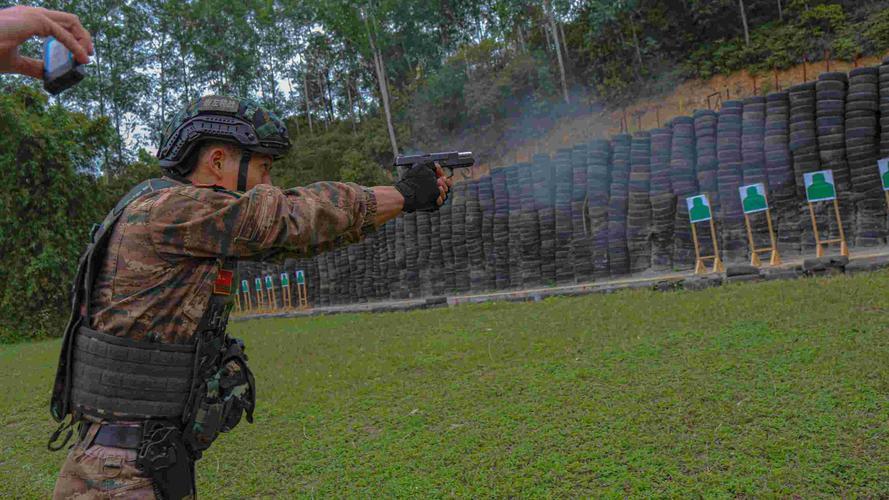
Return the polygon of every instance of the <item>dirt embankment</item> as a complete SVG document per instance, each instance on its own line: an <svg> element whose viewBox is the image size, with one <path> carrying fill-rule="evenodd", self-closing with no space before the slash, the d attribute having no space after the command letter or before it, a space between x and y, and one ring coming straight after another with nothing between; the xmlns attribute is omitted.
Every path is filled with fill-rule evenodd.
<svg viewBox="0 0 889 500"><path fill-rule="evenodd" d="M669 93L639 99L632 104L620 109L608 109L600 113L593 113L561 120L558 125L542 133L538 139L523 143L508 155L474 168L471 177L477 178L488 174L491 167L503 166L530 160L533 155L539 153L551 154L560 148L587 141L594 138L607 138L624 130L631 132L659 127L675 116L690 115L695 109L711 109L718 110L722 101L765 94L817 79L820 73L828 71L849 71L855 67L879 65L883 56L862 57L856 62L826 60L811 62L765 75L752 75L745 70L728 75L719 75L708 80L689 80L679 85Z"/></svg>

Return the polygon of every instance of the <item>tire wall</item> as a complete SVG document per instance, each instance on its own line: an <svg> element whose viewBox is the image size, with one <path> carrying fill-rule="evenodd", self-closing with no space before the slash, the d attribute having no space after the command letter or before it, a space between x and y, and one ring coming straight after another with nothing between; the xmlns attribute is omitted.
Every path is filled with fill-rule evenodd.
<svg viewBox="0 0 889 500"><path fill-rule="evenodd" d="M844 231L852 248L887 244L887 208L876 163L879 158L889 157L889 59L881 66L820 75L817 80L759 97L725 101L719 111L697 110L690 116L681 116L656 129L600 139L558 150L554 155L535 155L529 162L493 169L489 177L456 183L447 204L438 212L405 214L384 225L362 242L310 257L290 259L279 265L251 262L240 263L240 280L260 276L288 271L305 270L310 304L319 306L576 283L649 271L689 270L694 264L694 252L685 199L700 192L708 195L715 217L721 253L728 264L749 260L748 238L738 187L761 182L765 185L781 254L785 257L814 254L814 238L803 182L804 173L825 169L833 170ZM815 216L823 238L838 238L839 228L830 203L816 204ZM753 237L760 248L769 242L763 213L750 216ZM698 233L703 253L711 252L710 232L703 227Z"/></svg>

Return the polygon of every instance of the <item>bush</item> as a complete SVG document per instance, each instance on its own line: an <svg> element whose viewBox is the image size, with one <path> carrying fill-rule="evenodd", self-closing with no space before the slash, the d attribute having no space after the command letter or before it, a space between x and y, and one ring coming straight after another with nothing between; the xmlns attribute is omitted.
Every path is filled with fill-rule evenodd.
<svg viewBox="0 0 889 500"><path fill-rule="evenodd" d="M0 293L0 341L59 334L69 313L69 291L78 258L85 245L91 224L100 221L108 206L107 197L94 174L98 152L110 142L110 129L105 119L92 120L81 114L67 111L59 106L50 106L41 91L28 87L7 90L0 97L0 279L5 285Z"/></svg>

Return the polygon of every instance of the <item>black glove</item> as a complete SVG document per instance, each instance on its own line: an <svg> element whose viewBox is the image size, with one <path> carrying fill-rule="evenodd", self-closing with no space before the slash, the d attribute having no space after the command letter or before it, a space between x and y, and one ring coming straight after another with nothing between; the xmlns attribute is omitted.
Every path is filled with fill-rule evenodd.
<svg viewBox="0 0 889 500"><path fill-rule="evenodd" d="M437 211L439 207L437 201L440 195L434 164L428 163L418 163L411 166L394 186L404 196L404 212L410 213L416 211Z"/></svg>

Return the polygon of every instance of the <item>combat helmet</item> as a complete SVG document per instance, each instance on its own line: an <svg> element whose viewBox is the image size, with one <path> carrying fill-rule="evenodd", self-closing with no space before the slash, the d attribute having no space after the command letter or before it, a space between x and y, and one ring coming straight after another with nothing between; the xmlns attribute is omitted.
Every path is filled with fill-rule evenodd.
<svg viewBox="0 0 889 500"><path fill-rule="evenodd" d="M242 99L228 96L208 95L194 100L174 116L164 130L157 154L160 165L167 173L180 178L190 174L194 165L183 165L184 162L200 143L211 140L232 143L242 149L238 183L238 191L246 191L247 166L253 153L267 154L278 160L290 149L291 145L286 126L277 116L250 99Z"/></svg>

